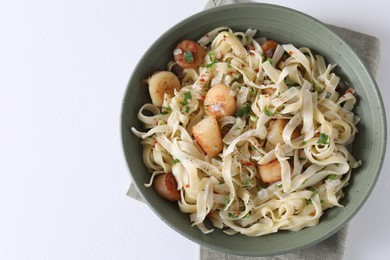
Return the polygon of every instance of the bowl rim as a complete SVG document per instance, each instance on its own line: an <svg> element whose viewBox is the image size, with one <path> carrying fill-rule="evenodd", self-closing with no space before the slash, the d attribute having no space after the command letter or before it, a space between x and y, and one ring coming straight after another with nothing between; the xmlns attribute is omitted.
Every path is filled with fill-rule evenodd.
<svg viewBox="0 0 390 260"><path fill-rule="evenodd" d="M351 46L325 24L319 20L309 15L297 10L287 7L273 4L263 3L237 3L214 7L210 9L198 12L180 21L160 35L144 53L135 66L127 83L125 92L122 99L120 123L122 148L124 159L125 159L128 171L133 183L141 197L152 210L159 218L176 232L196 243L202 246L227 253L244 256L268 256L285 254L308 248L330 237L341 229L356 215L366 202L376 184L382 169L386 152L387 140L387 123L386 114L382 97L378 86L371 71L367 65ZM265 252L255 251L245 252L231 249L207 243L201 239L191 236L168 221L166 221L154 207L149 203L132 174L130 170L130 165L126 155L124 139L124 135L128 134L129 129L124 126L125 121L124 112L125 100L130 90L130 84L137 70L142 62L157 45L167 36L182 26L182 24L188 23L201 17L212 13L230 9L249 8L247 7L263 8L280 9L277 11L296 14L310 20L329 32L335 38L339 41L345 44L354 57L364 69L372 86L378 101L379 105L380 116L383 124L380 130L383 134L383 141L380 147L380 162L377 166L374 178L367 190L367 191L357 208L338 224L328 231L328 232L317 239L304 244L298 247L281 249L276 252Z"/></svg>

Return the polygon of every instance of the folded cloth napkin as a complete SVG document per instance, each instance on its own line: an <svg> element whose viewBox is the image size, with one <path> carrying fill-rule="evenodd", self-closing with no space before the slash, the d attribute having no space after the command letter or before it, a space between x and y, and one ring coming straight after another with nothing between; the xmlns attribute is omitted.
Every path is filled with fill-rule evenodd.
<svg viewBox="0 0 390 260"><path fill-rule="evenodd" d="M318 244L309 248L293 253L283 255L267 257L246 257L229 254L217 251L201 246L200 249L200 260L256 260L293 260L297 259L304 260L323 260L328 259L337 260L343 258L347 233L347 226L329 238ZM380 55L380 42L378 38L339 27L328 25L331 30L332 30L348 43L362 59L366 62L373 74L375 74L378 66ZM249 2L244 0L209 0L204 8L207 9L226 4L232 4L236 3ZM144 202L133 184L131 184L127 194L131 198Z"/></svg>

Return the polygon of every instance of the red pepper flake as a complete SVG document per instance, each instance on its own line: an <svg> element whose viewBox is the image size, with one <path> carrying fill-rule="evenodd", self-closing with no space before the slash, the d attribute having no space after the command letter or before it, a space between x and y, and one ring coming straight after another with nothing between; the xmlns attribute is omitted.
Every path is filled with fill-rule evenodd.
<svg viewBox="0 0 390 260"><path fill-rule="evenodd" d="M354 95L354 90L350 88L347 90L346 89L346 93L350 93L350 94Z"/></svg>
<svg viewBox="0 0 390 260"><path fill-rule="evenodd" d="M188 183L187 185L186 183L185 188L189 188L190 187Z"/></svg>
<svg viewBox="0 0 390 260"><path fill-rule="evenodd" d="M255 163L250 161L244 162L245 161L240 161L240 163L246 166L254 166L255 164Z"/></svg>
<svg viewBox="0 0 390 260"><path fill-rule="evenodd" d="M208 38L210 36L207 34L204 36Z"/></svg>
<svg viewBox="0 0 390 260"><path fill-rule="evenodd" d="M249 54L250 56L254 56L254 53L250 52Z"/></svg>
<svg viewBox="0 0 390 260"><path fill-rule="evenodd" d="M221 194L219 192L215 191L213 191L213 194Z"/></svg>
<svg viewBox="0 0 390 260"><path fill-rule="evenodd" d="M288 51L289 55L293 55L293 51L289 51L289 53Z"/></svg>
<svg viewBox="0 0 390 260"><path fill-rule="evenodd" d="M205 79L201 78L198 80L203 83L205 82Z"/></svg>
<svg viewBox="0 0 390 260"><path fill-rule="evenodd" d="M240 211L238 211L237 210L236 215L239 215L240 213Z"/></svg>
<svg viewBox="0 0 390 260"><path fill-rule="evenodd" d="M259 72L259 68L256 68L255 71L257 74Z"/></svg>
<svg viewBox="0 0 390 260"><path fill-rule="evenodd" d="M212 218L213 214L214 213L210 212L206 215L208 218Z"/></svg>
<svg viewBox="0 0 390 260"><path fill-rule="evenodd" d="M221 59L224 59L224 54L221 54Z"/></svg>
<svg viewBox="0 0 390 260"><path fill-rule="evenodd" d="M158 142L155 138L154 141L154 145L158 144Z"/></svg>
<svg viewBox="0 0 390 260"><path fill-rule="evenodd" d="M158 121L157 120L155 125L157 126L158 125Z"/></svg>
<svg viewBox="0 0 390 260"><path fill-rule="evenodd" d="M244 68L245 66L245 64L241 64L241 67Z"/></svg>
<svg viewBox="0 0 390 260"><path fill-rule="evenodd" d="M315 216L315 212L311 212L310 215L311 216Z"/></svg>
<svg viewBox="0 0 390 260"><path fill-rule="evenodd" d="M233 71L229 71L228 74L231 75L233 74Z"/></svg>
<svg viewBox="0 0 390 260"><path fill-rule="evenodd" d="M203 100L207 97L205 95L201 95L201 97Z"/></svg>

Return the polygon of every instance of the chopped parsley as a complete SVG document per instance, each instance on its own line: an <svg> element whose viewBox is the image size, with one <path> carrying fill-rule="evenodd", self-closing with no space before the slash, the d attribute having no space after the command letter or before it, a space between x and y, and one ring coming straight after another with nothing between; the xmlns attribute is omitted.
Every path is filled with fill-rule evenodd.
<svg viewBox="0 0 390 260"><path fill-rule="evenodd" d="M273 65L273 61L272 58L268 58L267 61L272 65Z"/></svg>
<svg viewBox="0 0 390 260"><path fill-rule="evenodd" d="M316 89L319 94L323 92L323 87L320 83L316 82L315 81L315 85Z"/></svg>
<svg viewBox="0 0 390 260"><path fill-rule="evenodd" d="M264 189L266 188L261 185L258 185L257 190L258 188L258 192L259 191L263 189Z"/></svg>
<svg viewBox="0 0 390 260"><path fill-rule="evenodd" d="M180 103L183 105L187 105L188 103L188 99L191 99L192 97L192 95L190 91L186 92L184 94L184 100Z"/></svg>
<svg viewBox="0 0 390 260"><path fill-rule="evenodd" d="M330 174L332 175L328 175L327 179L330 180L334 180L338 177L337 176L336 174Z"/></svg>
<svg viewBox="0 0 390 260"><path fill-rule="evenodd" d="M321 133L317 142L317 143L322 144L328 144L328 137L329 139L328 135L327 135L323 133Z"/></svg>
<svg viewBox="0 0 390 260"><path fill-rule="evenodd" d="M211 63L205 65L206 68L211 68L213 65L219 61L221 60L217 58L212 57L216 54L214 52L210 52L209 55L211 62ZM230 65L228 62L228 69Z"/></svg>
<svg viewBox="0 0 390 260"><path fill-rule="evenodd" d="M278 183L277 188L280 188L278 189L282 188L282 184L279 184Z"/></svg>
<svg viewBox="0 0 390 260"><path fill-rule="evenodd" d="M189 106L186 106L186 110L185 110L187 114L189 112L190 108Z"/></svg>
<svg viewBox="0 0 390 260"><path fill-rule="evenodd" d="M246 179L242 181L242 187L245 188L246 188L246 189L251 187L251 183L250 179Z"/></svg>
<svg viewBox="0 0 390 260"><path fill-rule="evenodd" d="M169 113L170 110L171 112L172 108L168 106L169 107L164 107L163 105L161 115L165 115Z"/></svg>
<svg viewBox="0 0 390 260"><path fill-rule="evenodd" d="M264 113L268 116L270 117L273 116L273 113L267 109L267 106L265 106L264 109Z"/></svg>
<svg viewBox="0 0 390 260"><path fill-rule="evenodd" d="M231 213L229 212L228 214L229 218L238 218L238 215L234 214L236 213Z"/></svg>
<svg viewBox="0 0 390 260"><path fill-rule="evenodd" d="M306 141L302 141L301 144L302 145L306 145L308 143Z"/></svg>
<svg viewBox="0 0 390 260"><path fill-rule="evenodd" d="M251 108L249 103L246 103L243 108L239 109L236 113L236 116L239 117L248 117L250 116Z"/></svg>
<svg viewBox="0 0 390 260"><path fill-rule="evenodd" d="M316 188L314 187L310 187L309 190L313 192L313 195L316 195L318 192Z"/></svg>
<svg viewBox="0 0 390 260"><path fill-rule="evenodd" d="M230 195L231 194L225 196L225 205L228 205L230 201Z"/></svg>
<svg viewBox="0 0 390 260"><path fill-rule="evenodd" d="M285 83L288 87L289 88L296 86L296 83L288 79L287 80L286 78Z"/></svg>
<svg viewBox="0 0 390 260"><path fill-rule="evenodd" d="M227 68L229 68L229 69L233 67L231 66L230 62L227 63Z"/></svg>
<svg viewBox="0 0 390 260"><path fill-rule="evenodd" d="M238 82L243 80L243 76L241 74L240 76L236 78L231 82L233 83L234 82Z"/></svg>
<svg viewBox="0 0 390 260"><path fill-rule="evenodd" d="M206 68L210 68L216 63L214 62L210 63L205 65Z"/></svg>
<svg viewBox="0 0 390 260"><path fill-rule="evenodd" d="M306 201L307 205L311 205L312 204L312 200L311 199L307 199Z"/></svg>
<svg viewBox="0 0 390 260"><path fill-rule="evenodd" d="M285 59L289 58L291 55L286 51L285 50L284 54L283 54Z"/></svg>
<svg viewBox="0 0 390 260"><path fill-rule="evenodd" d="M306 158L304 157L299 157L299 160L302 161L306 160Z"/></svg>
<svg viewBox="0 0 390 260"><path fill-rule="evenodd" d="M192 52L187 50L188 51L184 52L184 58L186 62L186 63L190 63L194 62L193 52L192 54Z"/></svg>
<svg viewBox="0 0 390 260"><path fill-rule="evenodd" d="M175 159L170 162L173 164L175 164L181 161L179 159Z"/></svg>

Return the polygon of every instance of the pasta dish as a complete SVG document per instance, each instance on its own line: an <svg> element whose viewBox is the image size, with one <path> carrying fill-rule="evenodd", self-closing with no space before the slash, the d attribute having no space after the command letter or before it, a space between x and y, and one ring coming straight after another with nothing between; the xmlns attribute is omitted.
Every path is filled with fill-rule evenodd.
<svg viewBox="0 0 390 260"><path fill-rule="evenodd" d="M220 27L209 32L197 41L183 40L174 50L166 71L157 71L146 80L152 103L144 104L138 112L138 118L143 124L144 130L131 129L134 134L142 140L144 164L151 173L150 183L145 187L153 187L161 197L177 203L181 212L189 214L191 223L206 234L217 228L230 235L240 233L249 236L259 236L283 230L297 231L306 227L317 225L324 210L333 207L341 207L342 190L348 183L352 170L362 163L354 159L349 148L354 139L359 119L352 111L356 102L354 89L341 88L340 79L333 71L336 65L327 64L323 56L315 54L307 47L298 48L291 44L282 44L272 40L257 36L257 30L249 29L245 32L233 32L229 27Z"/></svg>

